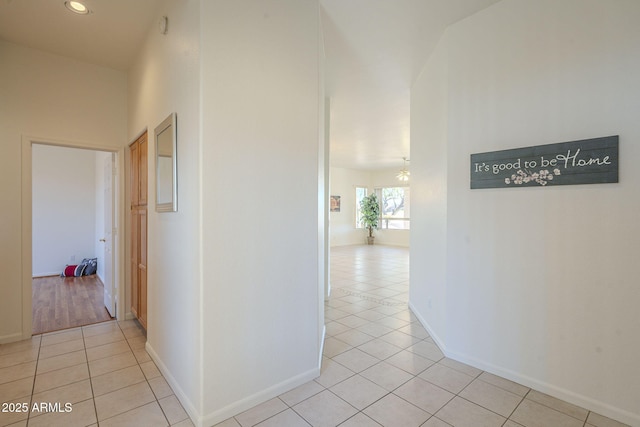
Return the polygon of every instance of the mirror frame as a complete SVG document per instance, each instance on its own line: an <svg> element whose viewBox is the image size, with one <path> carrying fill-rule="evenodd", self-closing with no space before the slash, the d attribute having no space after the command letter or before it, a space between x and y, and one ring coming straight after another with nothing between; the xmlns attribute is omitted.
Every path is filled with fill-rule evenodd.
<svg viewBox="0 0 640 427"><path fill-rule="evenodd" d="M177 212L177 133L176 112L172 113L154 129L156 166L156 212ZM171 138L172 150L171 169L172 167L172 189L171 187L172 201L165 203L158 203L160 191L160 169L159 164L161 155L158 148L159 136L168 131Z"/></svg>

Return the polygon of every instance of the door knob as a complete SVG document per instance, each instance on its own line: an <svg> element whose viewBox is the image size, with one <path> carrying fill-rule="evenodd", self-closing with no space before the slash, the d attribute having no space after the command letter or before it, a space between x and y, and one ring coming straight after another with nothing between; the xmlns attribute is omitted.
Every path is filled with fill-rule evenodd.
<svg viewBox="0 0 640 427"><path fill-rule="evenodd" d="M102 238L98 240L101 242L106 242L106 239Z"/></svg>

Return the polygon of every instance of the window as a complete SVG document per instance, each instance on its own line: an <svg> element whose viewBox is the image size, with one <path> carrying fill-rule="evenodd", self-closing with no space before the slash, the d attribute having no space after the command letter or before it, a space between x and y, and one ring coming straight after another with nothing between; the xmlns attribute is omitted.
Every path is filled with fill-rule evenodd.
<svg viewBox="0 0 640 427"><path fill-rule="evenodd" d="M361 220L361 216L360 205L363 198L367 196L367 192L368 192L366 187L355 187L356 194L356 198L355 196L356 204L355 210L356 214L355 219L355 224L356 228L364 228Z"/></svg>
<svg viewBox="0 0 640 427"><path fill-rule="evenodd" d="M410 229L410 191L409 187L386 187L375 189L380 201L381 209L381 220L379 224L379 229Z"/></svg>

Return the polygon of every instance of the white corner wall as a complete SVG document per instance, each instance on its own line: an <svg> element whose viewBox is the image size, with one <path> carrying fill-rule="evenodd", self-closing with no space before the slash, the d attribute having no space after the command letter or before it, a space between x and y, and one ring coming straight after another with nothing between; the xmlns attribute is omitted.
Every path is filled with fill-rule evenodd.
<svg viewBox="0 0 640 427"><path fill-rule="evenodd" d="M506 0L450 27L412 91L411 119L413 191L422 195L414 200L411 288L411 307L438 339L448 357L466 362L634 426L640 426L640 340L640 293L637 288L637 255L640 251L639 198L640 174L635 166L640 156L640 123L636 118L640 107L640 25L640 3L632 0ZM620 183L614 184L483 190L469 190L469 154L608 135L620 135ZM446 258L430 256L446 249ZM429 125L419 123L430 117ZM439 267L446 260L446 270Z"/></svg>
<svg viewBox="0 0 640 427"><path fill-rule="evenodd" d="M85 63L0 41L0 56L2 63L0 70L0 92L3 98L0 107L0 192L3 196L3 211L0 223L0 269L3 275L0 285L0 342L29 338L31 334L30 319L31 307L24 309L23 300L23 285L29 281L32 273L29 247L23 247L22 237L24 221L30 221L31 215L22 214L22 137L33 136L46 140L74 141L88 146L121 148L126 140L126 75L122 72Z"/></svg>
<svg viewBox="0 0 640 427"><path fill-rule="evenodd" d="M131 143L143 130L148 129L148 310L147 349L193 420L198 420L202 410L201 396L202 328L200 318L203 308L201 304L200 217L200 64L199 1L181 1L165 0L160 5L155 23L165 14L169 20L169 31L163 36L154 24L149 30L147 38L128 75L128 108L129 114L127 139ZM154 128L172 112L177 113L178 211L170 213L156 213L155 208L155 149ZM130 289L126 288L128 312L130 309Z"/></svg>
<svg viewBox="0 0 640 427"><path fill-rule="evenodd" d="M318 288L319 265L318 222L324 208L319 196L319 146L321 97L320 93L319 4L314 0L252 0L240 2L226 0L201 2L202 151L202 260L205 271L202 290L203 326L203 424L212 425L318 376L320 347L318 332L322 327L321 294Z"/></svg>
<svg viewBox="0 0 640 427"><path fill-rule="evenodd" d="M96 159L94 151L36 144L32 148L32 239L33 262L32 266L33 276L60 275L66 264L79 264L83 258L95 258L96 226L96 200L95 196L96 184L95 177Z"/></svg>
<svg viewBox="0 0 640 427"><path fill-rule="evenodd" d="M437 46L428 61L423 71L411 89L411 146L412 216L411 231L413 236L410 254L410 307L428 329L430 334L441 348L445 347L448 325L446 313L447 277L447 147L448 140L447 129L447 103L448 95L446 41L446 36Z"/></svg>

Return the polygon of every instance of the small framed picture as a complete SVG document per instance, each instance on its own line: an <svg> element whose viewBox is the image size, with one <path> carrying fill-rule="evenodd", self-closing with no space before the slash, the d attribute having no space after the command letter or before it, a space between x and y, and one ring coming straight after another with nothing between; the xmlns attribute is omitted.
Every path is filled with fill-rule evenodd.
<svg viewBox="0 0 640 427"><path fill-rule="evenodd" d="M340 212L341 196L337 196L334 195L330 196L330 212Z"/></svg>

